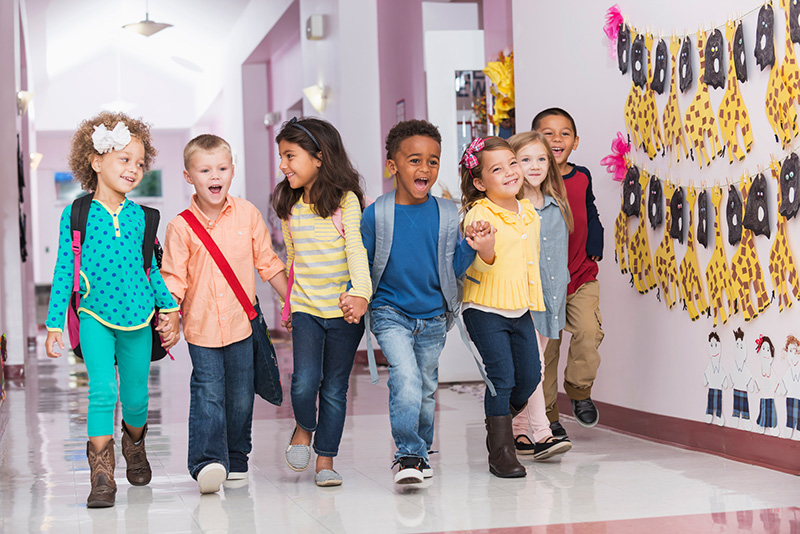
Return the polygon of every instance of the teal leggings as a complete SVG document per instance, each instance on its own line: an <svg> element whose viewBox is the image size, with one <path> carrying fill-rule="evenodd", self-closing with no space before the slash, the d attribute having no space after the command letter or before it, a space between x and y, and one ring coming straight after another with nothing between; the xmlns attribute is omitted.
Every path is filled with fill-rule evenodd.
<svg viewBox="0 0 800 534"><path fill-rule="evenodd" d="M89 400L87 422L89 437L113 435L115 411L118 393L122 406L122 413L125 423L134 428L142 427L147 421L149 395L148 386L152 338L151 328L147 325L140 329L127 331L107 327L88 314L80 313L81 346L89 379ZM117 382L117 375L115 367L115 354L119 373L119 388Z"/></svg>

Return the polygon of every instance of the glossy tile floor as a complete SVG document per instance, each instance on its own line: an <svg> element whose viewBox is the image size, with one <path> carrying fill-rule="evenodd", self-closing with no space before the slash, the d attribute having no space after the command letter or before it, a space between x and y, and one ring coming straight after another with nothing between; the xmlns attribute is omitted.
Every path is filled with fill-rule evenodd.
<svg viewBox="0 0 800 534"><path fill-rule="evenodd" d="M376 387L362 368L353 373L345 434L335 466L345 479L341 488L316 488L312 470L296 474L286 466L283 453L293 425L289 399L278 409L257 398L249 484L226 487L218 494L201 496L186 469L189 359L184 343L174 351L177 360L154 364L151 376L151 419L147 446L155 477L148 487L131 487L125 480L124 462L117 444L117 504L115 508L89 510L84 506L90 483L85 453L86 379L84 365L39 357L38 371L30 374L23 389L10 383L7 402L0 408L0 427L6 426L0 442L0 533L198 533L202 532L335 533L449 532L536 533L682 533L739 532L800 533L800 480L794 476L629 437L601 428L584 430L565 417L564 423L575 447L559 460L539 463L522 460L528 471L525 479L501 480L488 474L481 400L470 387L453 389L442 385L438 393L436 453L431 461L436 475L425 487L394 486L390 464L394 449L388 422L386 372ZM279 344L285 386L289 386L289 345Z"/></svg>

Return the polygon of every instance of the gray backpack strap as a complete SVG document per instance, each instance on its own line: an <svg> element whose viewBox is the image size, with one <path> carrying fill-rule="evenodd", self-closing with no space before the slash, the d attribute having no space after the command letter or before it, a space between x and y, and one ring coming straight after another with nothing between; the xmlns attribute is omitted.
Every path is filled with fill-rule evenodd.
<svg viewBox="0 0 800 534"><path fill-rule="evenodd" d="M392 245L394 223L395 201L395 192L393 191L379 197L374 203L375 223L375 248L373 256L372 273L372 281L373 295L377 288L388 261ZM368 361L368 365L372 383L377 385L378 379L377 366L371 336L371 324L370 309L364 316L365 322L365 331Z"/></svg>

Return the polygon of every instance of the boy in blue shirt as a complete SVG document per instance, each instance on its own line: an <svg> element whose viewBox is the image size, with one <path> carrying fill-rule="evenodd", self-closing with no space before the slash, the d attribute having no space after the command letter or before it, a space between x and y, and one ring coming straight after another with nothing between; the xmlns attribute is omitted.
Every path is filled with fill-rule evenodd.
<svg viewBox="0 0 800 534"><path fill-rule="evenodd" d="M419 483L432 475L428 455L433 443L435 402L434 396L438 385L438 361L451 321L449 315L458 313L457 278L462 276L475 257L475 251L485 249L493 254L494 236L483 221L478 221L466 229L467 239L459 240L456 203L428 194L438 177L442 138L434 125L422 120L411 120L397 123L388 133L386 143L388 169L396 176L397 190L378 199L364 210L361 229L373 279L374 294L371 305L372 330L389 364L390 422L396 446L395 463L400 465L394 481L399 484ZM376 227L376 217L385 217L385 223ZM346 319L349 312L343 304Z"/></svg>

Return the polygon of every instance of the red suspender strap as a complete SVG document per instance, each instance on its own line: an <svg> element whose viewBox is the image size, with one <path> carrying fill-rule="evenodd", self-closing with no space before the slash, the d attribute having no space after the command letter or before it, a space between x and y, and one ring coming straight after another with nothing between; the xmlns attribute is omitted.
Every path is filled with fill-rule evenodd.
<svg viewBox="0 0 800 534"><path fill-rule="evenodd" d="M213 239L193 213L187 209L180 213L203 243L217 265L228 282L234 293L246 312L250 321L257 317L257 313L254 308L241 284L232 269L228 262Z"/></svg>

